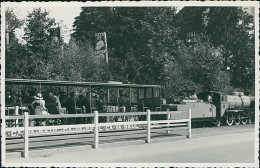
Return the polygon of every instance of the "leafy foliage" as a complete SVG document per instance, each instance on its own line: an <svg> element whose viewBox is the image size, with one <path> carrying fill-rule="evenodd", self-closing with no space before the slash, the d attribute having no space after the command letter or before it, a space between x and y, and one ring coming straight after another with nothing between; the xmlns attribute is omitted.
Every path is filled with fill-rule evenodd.
<svg viewBox="0 0 260 168"><path fill-rule="evenodd" d="M49 54L50 42L50 35L49 31L51 27L55 26L55 20L49 17L49 13L46 11L44 11L40 8L35 8L28 16L26 22L25 35L25 39L27 43L28 48L33 55L34 55L36 60L40 60L39 64L41 64L46 65L53 57L54 56Z"/></svg>
<svg viewBox="0 0 260 168"><path fill-rule="evenodd" d="M16 15L14 13L12 9L7 8L6 12L5 10L6 20L6 34L7 32L9 37L9 41L8 45L6 42L6 76L12 76L16 77L17 76L21 76L22 78L24 72L20 72L22 71L26 71L25 69L21 70L20 69L19 67L27 63L22 60L25 59L25 54L26 48L18 42L17 38L15 36L15 30L21 26L22 26L23 22L23 20L18 19Z"/></svg>
<svg viewBox="0 0 260 168"><path fill-rule="evenodd" d="M159 84L164 88L164 97L170 97L177 95L186 95L196 92L212 90L222 92L228 92L234 87L249 89L254 87L254 37L252 17L239 8L211 8L203 14L204 32L205 36L196 43L188 46L179 38L180 32L179 21L176 16L176 9L164 7L140 7L136 8L124 7L99 7L93 8L83 7L79 16L75 18L74 27L74 32L68 44L58 43L52 43L50 29L57 26L56 20L49 17L49 12L38 8L29 14L25 22L25 45L20 43L16 39L7 47L6 56L6 77L19 78L44 79L78 81L120 81L124 83ZM94 50L94 34L106 31L108 43L109 65L105 65L103 55L95 55ZM9 32L14 32L15 28L19 28L23 22L18 19L11 10L7 10L7 21L11 24ZM223 70L223 66L231 67L229 71Z"/></svg>
<svg viewBox="0 0 260 168"><path fill-rule="evenodd" d="M228 7L224 8L216 7L212 7L204 16L206 21L204 27L206 33L210 39L210 42L215 46L220 48L222 55L226 60L225 62L225 66L230 67L232 85L236 87L240 87L244 89L244 91L253 87L254 83L254 34L254 23L253 16L249 15L247 12L243 11L241 7Z"/></svg>
<svg viewBox="0 0 260 168"><path fill-rule="evenodd" d="M76 32L72 35L80 42L83 43L86 41L94 41L94 34L100 32L107 32L109 57L109 62L114 63L109 65L109 69L114 79L126 82L130 82L152 84L160 84L161 80L161 75L164 67L164 63L170 59L166 57L173 57L174 43L177 36L177 31L174 27L175 21L174 23L175 8L150 8L82 8L82 11L79 16L75 18L74 27Z"/></svg>
<svg viewBox="0 0 260 168"><path fill-rule="evenodd" d="M166 95L167 97L171 97L171 95L180 95L185 96L185 93L189 95L203 91L210 91L210 90L222 92L226 92L230 91L230 78L228 73L221 70L222 58L219 51L209 43L200 41L200 42L188 47L181 43L179 47L176 52L180 55L176 59L166 66L165 71L168 81L166 87L167 92Z"/></svg>
<svg viewBox="0 0 260 168"><path fill-rule="evenodd" d="M8 8L7 8L5 12L6 24L6 33L10 34L9 35L9 40L12 42L14 39L14 44L16 39L15 36L14 31L18 28L23 25L24 21L17 18L17 17L14 13L12 9Z"/></svg>

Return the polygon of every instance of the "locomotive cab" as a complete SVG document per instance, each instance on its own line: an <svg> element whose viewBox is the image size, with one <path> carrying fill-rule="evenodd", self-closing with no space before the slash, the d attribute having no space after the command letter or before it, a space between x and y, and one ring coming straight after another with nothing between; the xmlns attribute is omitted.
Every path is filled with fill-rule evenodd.
<svg viewBox="0 0 260 168"><path fill-rule="evenodd" d="M198 99L203 100L201 101L212 103L216 108L216 116L217 118L221 117L221 107L222 107L221 105L222 101L220 100L224 97L221 95L224 95L216 92L210 91L208 92L204 92L197 94ZM211 102L209 99L211 96Z"/></svg>

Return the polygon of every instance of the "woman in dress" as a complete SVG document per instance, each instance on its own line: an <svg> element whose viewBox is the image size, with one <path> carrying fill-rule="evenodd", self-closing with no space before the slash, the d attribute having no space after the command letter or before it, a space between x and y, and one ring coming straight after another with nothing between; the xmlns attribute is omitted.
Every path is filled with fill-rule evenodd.
<svg viewBox="0 0 260 168"><path fill-rule="evenodd" d="M34 96L34 100L31 104L33 111L34 109L35 115L49 115L49 114L46 107L45 106L45 101L44 101L41 93L37 93L37 94L38 95Z"/></svg>

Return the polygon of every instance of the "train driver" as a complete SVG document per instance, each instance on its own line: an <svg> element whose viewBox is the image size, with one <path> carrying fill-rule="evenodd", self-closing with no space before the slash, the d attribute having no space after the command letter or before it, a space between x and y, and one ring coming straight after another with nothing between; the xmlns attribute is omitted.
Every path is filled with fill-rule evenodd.
<svg viewBox="0 0 260 168"><path fill-rule="evenodd" d="M212 95L208 95L207 97L207 101L210 103L213 103L212 99Z"/></svg>
<svg viewBox="0 0 260 168"><path fill-rule="evenodd" d="M198 100L198 98L196 94L194 92L190 97L190 99L194 100Z"/></svg>

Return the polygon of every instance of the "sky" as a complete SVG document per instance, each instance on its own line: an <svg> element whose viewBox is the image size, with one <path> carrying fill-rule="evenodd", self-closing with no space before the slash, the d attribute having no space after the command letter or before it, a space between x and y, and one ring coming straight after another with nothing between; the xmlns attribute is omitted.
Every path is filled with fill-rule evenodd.
<svg viewBox="0 0 260 168"><path fill-rule="evenodd" d="M70 38L70 34L73 32L73 28L74 18L79 15L81 11L81 7L77 6L72 6L74 7L46 7L42 8L50 12L49 13L50 18L55 18L56 22L61 22L62 20L62 24L65 28L62 29L63 38L65 43L68 43ZM25 19L28 14L29 13L33 11L33 8L31 7L14 7L12 8L14 12L19 19ZM22 37L24 33L23 29L17 29L16 31L16 35L19 40L23 42ZM184 7L177 7L177 11L178 11Z"/></svg>
<svg viewBox="0 0 260 168"><path fill-rule="evenodd" d="M61 22L62 20L62 25L67 28L62 29L64 37L64 41L67 43L68 42L70 38L70 34L73 29L74 18L79 15L81 11L81 7L50 7L46 8L42 8L44 9L50 12L49 13L50 18L54 18L56 21L57 22ZM23 8L13 8L14 12L19 19L25 19L28 14L29 13L33 11L33 8L25 7L21 7ZM17 29L16 31L16 35L19 40L22 40L22 38L24 31L21 29Z"/></svg>

